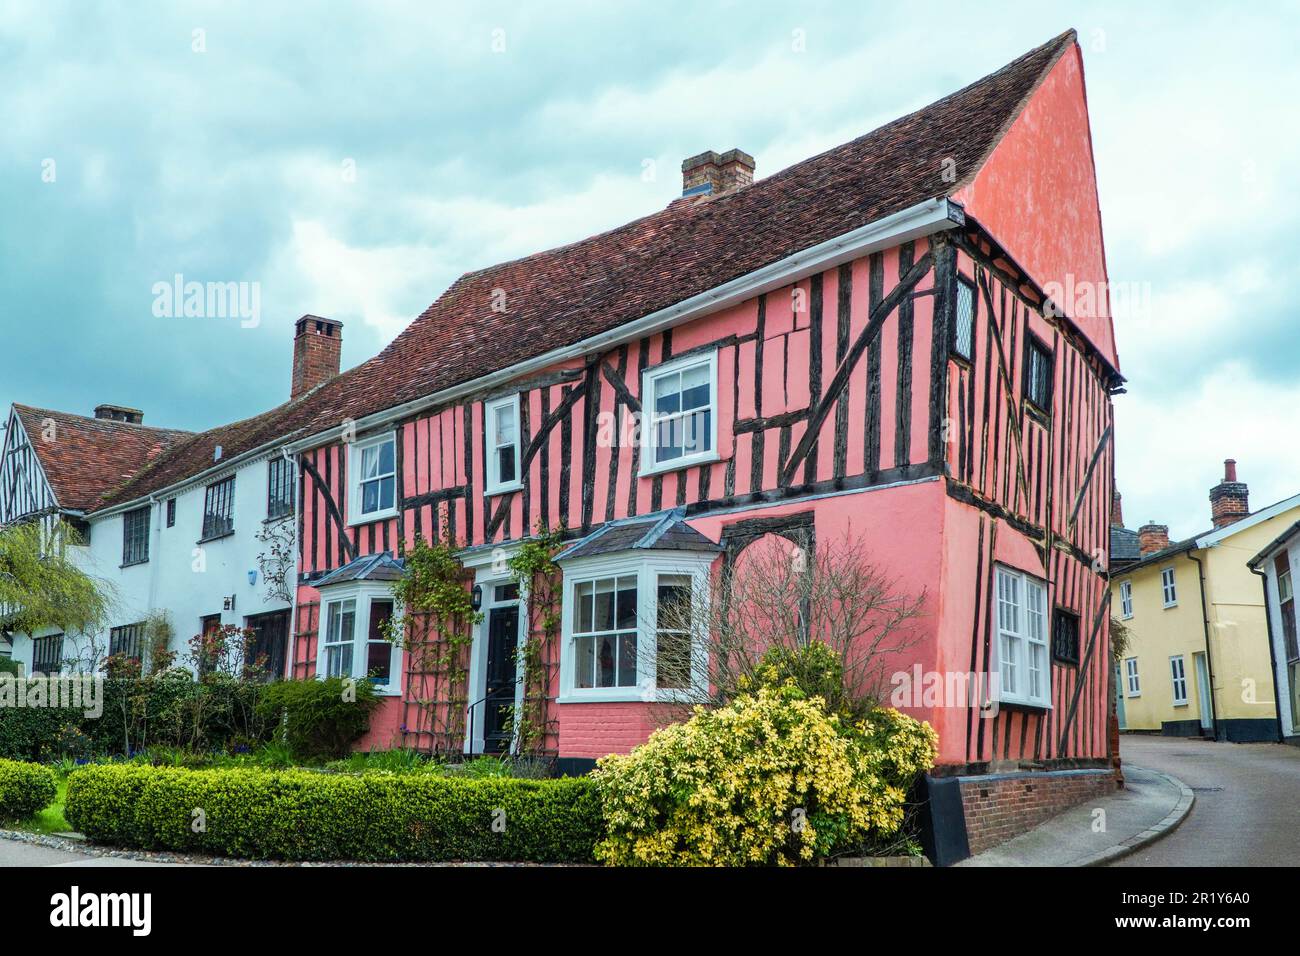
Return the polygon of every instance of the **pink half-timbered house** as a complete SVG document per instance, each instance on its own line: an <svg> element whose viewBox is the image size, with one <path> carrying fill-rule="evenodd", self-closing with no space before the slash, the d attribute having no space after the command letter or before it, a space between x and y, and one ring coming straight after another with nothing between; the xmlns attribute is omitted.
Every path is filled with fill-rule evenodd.
<svg viewBox="0 0 1300 956"><path fill-rule="evenodd" d="M560 635L543 652L543 748L573 767L642 742L661 719L653 602L664 587L703 593L749 544L772 534L809 547L853 530L908 589L928 594L921 640L908 651L923 673L998 674L1002 696L996 711L922 703L907 709L938 730L942 778L957 781L973 849L1007 835L983 809L980 792L1024 808L1021 823L1110 785L1106 554L1112 479L1112 394L1121 382L1106 299L1106 273L1080 50L1071 31L957 93L841 146L758 181L747 153L705 153L684 163L684 195L660 211L599 236L463 276L378 356L322 385L279 421L300 464L300 568L290 674L377 676L387 696L363 745L489 751L513 746L509 706L525 702L514 653L534 623L503 559L540 526L565 530ZM394 612L390 585L413 542L449 535L460 544L483 610L459 688L383 638L378 623ZM634 416L644 422L637 442L609 436Z"/></svg>

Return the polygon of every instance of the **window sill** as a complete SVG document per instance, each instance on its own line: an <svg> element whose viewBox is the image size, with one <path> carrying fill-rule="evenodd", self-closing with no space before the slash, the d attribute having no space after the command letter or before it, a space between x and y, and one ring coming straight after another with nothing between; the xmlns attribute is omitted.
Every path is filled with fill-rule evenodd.
<svg viewBox="0 0 1300 956"><path fill-rule="evenodd" d="M638 690L634 688L624 689L620 688L615 692L605 693L582 690L574 691L560 695L557 699L557 704L621 703L653 703L655 699L652 693Z"/></svg>
<svg viewBox="0 0 1300 956"><path fill-rule="evenodd" d="M1135 693L1131 693L1131 692L1127 695L1126 699L1137 699L1141 697L1141 692Z"/></svg>
<svg viewBox="0 0 1300 956"><path fill-rule="evenodd" d="M999 711L1010 711L1045 714L1052 710L1051 704L1045 703L1036 703L1023 700L1001 700L997 702Z"/></svg>
<svg viewBox="0 0 1300 956"><path fill-rule="evenodd" d="M355 518L349 518L347 522L348 527L357 527L391 519L396 517L398 513L397 508L391 508L376 512L364 514Z"/></svg>
<svg viewBox="0 0 1300 956"><path fill-rule="evenodd" d="M295 514L294 510L278 516L269 516L261 522L264 525L272 525L293 518Z"/></svg>
<svg viewBox="0 0 1300 956"><path fill-rule="evenodd" d="M197 545L201 545L225 539L234 536L235 532L232 528L232 530L216 535L200 538L196 543Z"/></svg>
<svg viewBox="0 0 1300 956"><path fill-rule="evenodd" d="M125 562L119 565L119 569L123 569L143 565L148 563L148 557L140 560L129 562Z"/></svg>
<svg viewBox="0 0 1300 956"><path fill-rule="evenodd" d="M1172 706L1176 708L1180 708L1187 707L1190 703L1187 701L1181 701L1183 702L1174 701Z"/></svg>
<svg viewBox="0 0 1300 956"><path fill-rule="evenodd" d="M1176 601L1171 603L1167 603L1163 605L1163 609L1170 609L1178 606L1178 602Z"/></svg>
<svg viewBox="0 0 1300 956"><path fill-rule="evenodd" d="M484 493L485 497L492 497L519 491L522 491L522 482L517 481L510 483L492 486L485 488Z"/></svg>
<svg viewBox="0 0 1300 956"><path fill-rule="evenodd" d="M1024 409L1028 416L1044 427L1049 427L1050 423L1050 414L1042 409L1035 403L1028 399L1023 399Z"/></svg>
<svg viewBox="0 0 1300 956"><path fill-rule="evenodd" d="M711 452L706 454L680 458L667 462L642 467L638 474L639 478L650 478L700 465L715 463L721 460L721 456L716 452ZM642 452L649 452L654 449L643 448Z"/></svg>

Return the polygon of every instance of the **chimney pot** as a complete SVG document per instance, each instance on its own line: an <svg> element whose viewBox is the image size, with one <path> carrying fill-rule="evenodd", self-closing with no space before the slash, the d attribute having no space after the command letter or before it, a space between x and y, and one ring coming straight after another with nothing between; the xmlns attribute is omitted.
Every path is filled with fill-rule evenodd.
<svg viewBox="0 0 1300 956"><path fill-rule="evenodd" d="M1224 480L1209 490L1213 526L1217 529L1231 524L1249 515L1248 486L1244 483L1237 481L1236 459L1227 459L1224 463Z"/></svg>
<svg viewBox="0 0 1300 956"><path fill-rule="evenodd" d="M1124 527L1122 511L1122 496L1118 490L1113 490L1112 505L1110 522L1112 526L1120 527Z"/></svg>
<svg viewBox="0 0 1300 956"><path fill-rule="evenodd" d="M1156 524L1154 520L1138 528L1139 548L1140 554L1144 556L1164 549L1169 546L1168 525Z"/></svg>
<svg viewBox="0 0 1300 956"><path fill-rule="evenodd" d="M291 400L295 399L336 376L340 372L342 323L336 320L308 314L299 318L295 325L291 387Z"/></svg>

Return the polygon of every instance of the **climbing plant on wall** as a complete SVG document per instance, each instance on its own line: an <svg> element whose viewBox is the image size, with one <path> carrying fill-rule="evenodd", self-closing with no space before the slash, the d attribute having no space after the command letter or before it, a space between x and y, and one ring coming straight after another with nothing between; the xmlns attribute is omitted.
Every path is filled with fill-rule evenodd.
<svg viewBox="0 0 1300 956"><path fill-rule="evenodd" d="M553 530L539 524L534 536L522 542L517 552L508 561L509 568L525 594L528 619L527 634L517 653L516 663L523 685L522 703L513 713L519 753L546 754L555 748L555 731L548 706L553 676L559 657L558 651L561 617L562 573L554 558L562 546L563 529Z"/></svg>
<svg viewBox="0 0 1300 956"><path fill-rule="evenodd" d="M392 584L393 595L406 612L390 629L389 639L406 650L406 716L401 729L409 747L452 752L461 750L466 716L469 650L473 641L474 629L483 616L473 608L469 575L457 557L458 546L448 533L432 543L419 538L404 554L405 575Z"/></svg>

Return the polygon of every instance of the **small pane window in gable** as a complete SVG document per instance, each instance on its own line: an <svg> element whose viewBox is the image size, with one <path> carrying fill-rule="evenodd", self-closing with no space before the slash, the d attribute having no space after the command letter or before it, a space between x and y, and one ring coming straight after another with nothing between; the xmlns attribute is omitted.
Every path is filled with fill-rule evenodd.
<svg viewBox="0 0 1300 956"><path fill-rule="evenodd" d="M955 319L953 331L952 354L968 361L973 360L975 319L976 313L976 289L974 283L960 276L957 283Z"/></svg>
<svg viewBox="0 0 1300 956"><path fill-rule="evenodd" d="M232 475L209 486L206 490L202 539L206 540L224 536L233 532L233 512L235 481L236 476Z"/></svg>
<svg viewBox="0 0 1300 956"><path fill-rule="evenodd" d="M125 566L147 562L149 558L149 541L150 507L146 506L123 513L123 550L122 565Z"/></svg>
<svg viewBox="0 0 1300 956"><path fill-rule="evenodd" d="M487 459L488 472L486 494L497 494L521 488L519 434L519 394L505 398L487 403L485 407Z"/></svg>
<svg viewBox="0 0 1300 956"><path fill-rule="evenodd" d="M1025 398L1042 413L1049 414L1051 409L1053 362L1051 353L1048 347L1030 333L1026 338L1025 377L1024 386Z"/></svg>
<svg viewBox="0 0 1300 956"><path fill-rule="evenodd" d="M643 436L647 452L643 459L642 473L647 474L716 459L716 354L673 361L645 372L642 393L649 398L649 407L644 409Z"/></svg>

